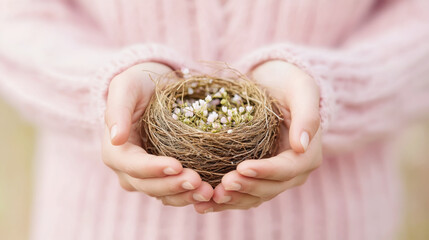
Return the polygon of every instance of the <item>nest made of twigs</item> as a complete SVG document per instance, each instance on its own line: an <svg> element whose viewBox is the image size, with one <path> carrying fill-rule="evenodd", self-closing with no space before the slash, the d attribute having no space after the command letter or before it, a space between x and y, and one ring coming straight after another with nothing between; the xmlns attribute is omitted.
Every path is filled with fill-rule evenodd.
<svg viewBox="0 0 429 240"><path fill-rule="evenodd" d="M140 131L144 148L151 154L174 157L180 161L184 167L192 169L199 173L202 179L214 187L219 184L223 175L235 169L240 162L249 159L259 159L270 156L276 152L277 142L281 118L279 114L279 109L275 101L259 86L245 76L240 74L233 78L220 77L198 74L189 75L185 77L179 74L170 74L159 77L156 81L156 89L145 112L140 121ZM223 87L231 96L238 95L243 99L242 105L253 107L252 119L214 132L202 130L178 120L172 116L177 99L183 101L187 99L201 98ZM191 85L195 90L190 95L187 90Z"/></svg>

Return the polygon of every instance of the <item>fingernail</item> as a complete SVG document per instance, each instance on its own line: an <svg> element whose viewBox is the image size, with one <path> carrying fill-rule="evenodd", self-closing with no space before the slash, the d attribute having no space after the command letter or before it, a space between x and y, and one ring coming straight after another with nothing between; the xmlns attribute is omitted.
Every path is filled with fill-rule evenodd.
<svg viewBox="0 0 429 240"><path fill-rule="evenodd" d="M225 187L225 190L230 191L237 191L241 189L241 185L237 183L233 183Z"/></svg>
<svg viewBox="0 0 429 240"><path fill-rule="evenodd" d="M183 182L181 186L185 189L188 190L192 190L196 188L189 182L187 181L185 182Z"/></svg>
<svg viewBox="0 0 429 240"><path fill-rule="evenodd" d="M300 140L300 142L305 152L306 148L307 149L309 142L309 137L308 133L304 131L301 135Z"/></svg>
<svg viewBox="0 0 429 240"><path fill-rule="evenodd" d="M223 196L217 203L221 204L224 203L228 202L233 198L230 196Z"/></svg>
<svg viewBox="0 0 429 240"><path fill-rule="evenodd" d="M110 132L111 140L112 140L116 137L117 133L117 125L115 125L117 124L113 125Z"/></svg>
<svg viewBox="0 0 429 240"><path fill-rule="evenodd" d="M169 175L173 175L178 174L178 172L172 168L170 167L168 167L163 170L164 174Z"/></svg>
<svg viewBox="0 0 429 240"><path fill-rule="evenodd" d="M194 193L193 195L193 199L197 201L204 202L208 201L208 199L207 199L202 195L198 193Z"/></svg>
<svg viewBox="0 0 429 240"><path fill-rule="evenodd" d="M257 174L254 170L248 169L245 170L239 173L245 176L251 177L255 177Z"/></svg>
<svg viewBox="0 0 429 240"><path fill-rule="evenodd" d="M214 209L213 208L209 208L205 210L204 209L204 213L214 212L213 211Z"/></svg>

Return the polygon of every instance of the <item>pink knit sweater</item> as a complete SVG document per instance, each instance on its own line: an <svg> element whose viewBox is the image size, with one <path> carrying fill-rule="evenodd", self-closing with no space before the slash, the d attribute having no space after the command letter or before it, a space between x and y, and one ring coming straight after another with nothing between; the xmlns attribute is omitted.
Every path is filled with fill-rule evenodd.
<svg viewBox="0 0 429 240"><path fill-rule="evenodd" d="M258 0L205 1L187 0L2 0L0 7L0 93L38 128L38 134L32 239L187 239L391 239L400 212L398 198L399 188L388 140L409 121L429 112L429 7L426 0ZM312 174L305 185L288 191L255 209L198 215L191 206L181 208L165 207L157 200L140 193L130 193L121 189L115 174L101 163L100 139L107 87L112 77L134 64L146 61L158 61L177 68L182 66L193 67L198 60L221 60L244 72L269 59L280 59L294 63L309 72L321 87L321 113L324 131L324 164Z"/></svg>

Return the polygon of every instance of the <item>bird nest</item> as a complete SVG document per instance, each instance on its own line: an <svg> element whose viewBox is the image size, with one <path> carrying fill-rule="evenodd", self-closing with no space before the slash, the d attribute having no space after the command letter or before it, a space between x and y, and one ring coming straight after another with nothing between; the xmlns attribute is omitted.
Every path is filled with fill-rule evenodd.
<svg viewBox="0 0 429 240"><path fill-rule="evenodd" d="M242 74L236 74L234 78L212 76L200 74L181 74L174 73L161 76L156 80L156 89L145 112L140 120L140 132L144 148L151 154L174 157L180 161L184 167L195 170L203 180L215 187L226 173L235 170L237 165L241 162L248 159L259 159L271 156L276 150L281 118L279 109L276 103L262 88Z"/></svg>

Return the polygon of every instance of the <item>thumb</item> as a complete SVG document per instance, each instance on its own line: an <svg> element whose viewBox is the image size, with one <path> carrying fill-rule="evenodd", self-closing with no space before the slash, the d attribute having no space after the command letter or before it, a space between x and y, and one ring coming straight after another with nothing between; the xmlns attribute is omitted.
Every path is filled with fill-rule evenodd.
<svg viewBox="0 0 429 240"><path fill-rule="evenodd" d="M291 122L289 132L289 141L292 149L296 152L301 153L305 152L311 140L316 133L320 125L319 104L319 89L312 79L296 79L293 90L288 94L286 96L291 116Z"/></svg>
<svg viewBox="0 0 429 240"><path fill-rule="evenodd" d="M253 72L253 77L270 91L271 95L280 101L284 108L290 112L291 122L289 128L289 143L291 147L295 152L302 153L306 150L311 140L316 133L320 125L319 104L320 96L318 87L312 77L307 74L295 65L282 61L274 60L265 63L258 67Z"/></svg>
<svg viewBox="0 0 429 240"><path fill-rule="evenodd" d="M110 138L113 145L122 145L127 141L130 135L131 127L132 123L138 119L142 115L147 104L154 90L155 84L151 79L156 78L158 74L163 74L171 71L170 67L157 63L143 63L130 68L118 75L111 81L109 87L105 117L105 121L110 133Z"/></svg>
<svg viewBox="0 0 429 240"><path fill-rule="evenodd" d="M137 104L138 99L140 95L139 88L135 86L136 84L124 79L120 76L118 76L114 79L113 79L109 87L108 97L105 115L105 121L110 133L110 138L113 145L121 145L125 143L129 138L132 121L133 114Z"/></svg>

